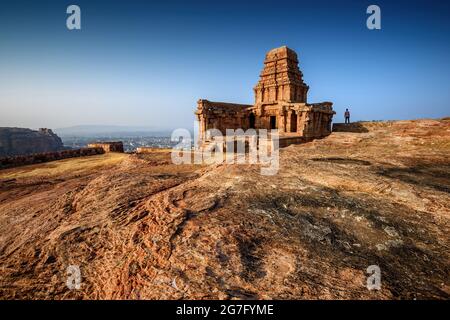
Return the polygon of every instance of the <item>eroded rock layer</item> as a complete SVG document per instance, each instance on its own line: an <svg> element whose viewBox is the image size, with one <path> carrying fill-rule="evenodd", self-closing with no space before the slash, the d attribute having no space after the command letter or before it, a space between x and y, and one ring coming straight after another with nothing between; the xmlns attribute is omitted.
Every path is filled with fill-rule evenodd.
<svg viewBox="0 0 450 320"><path fill-rule="evenodd" d="M261 176L258 165L173 165L168 151L134 155L113 153L0 171L0 298L55 299L218 299L409 299L418 298L449 299L450 191L450 121L421 120L366 124L367 133L336 132L323 139L282 149L280 153L280 170L276 176ZM366 286L369 265L379 265L381 272L381 290L369 291ZM82 278L81 289L67 288L67 268L71 265L79 266Z"/></svg>

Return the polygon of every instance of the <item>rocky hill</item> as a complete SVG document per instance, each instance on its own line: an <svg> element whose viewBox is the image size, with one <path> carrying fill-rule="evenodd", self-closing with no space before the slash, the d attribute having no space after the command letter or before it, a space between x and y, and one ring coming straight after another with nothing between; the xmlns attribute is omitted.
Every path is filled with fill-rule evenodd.
<svg viewBox="0 0 450 320"><path fill-rule="evenodd" d="M300 145L292 145L280 151L280 170L276 176L261 176L258 165L173 165L169 152L157 151L143 155L109 154L67 160L0 171L0 297L36 299L285 299L412 299L417 298L450 299L450 188L450 121L421 120L377 123L364 123L364 132L337 132L324 139ZM381 290L367 290L367 267L375 264L381 269ZM80 290L67 288L67 267L79 266L81 273Z"/></svg>
<svg viewBox="0 0 450 320"><path fill-rule="evenodd" d="M31 154L35 153L59 151L64 149L61 139L49 129L42 128L37 131L25 128L18 128L0 127L0 157Z"/></svg>

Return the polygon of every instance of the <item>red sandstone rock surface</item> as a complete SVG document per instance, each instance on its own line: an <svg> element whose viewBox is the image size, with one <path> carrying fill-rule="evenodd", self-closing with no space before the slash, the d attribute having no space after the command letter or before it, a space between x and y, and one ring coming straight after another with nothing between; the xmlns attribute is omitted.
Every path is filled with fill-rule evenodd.
<svg viewBox="0 0 450 320"><path fill-rule="evenodd" d="M159 152L137 155L106 153L80 163L81 158L0 171L0 298L53 299L217 299L377 299L450 298L449 268L450 184L450 121L422 120L364 124L368 132L358 133L336 132L323 139L300 145L292 145L280 151L280 170L277 176L261 176L257 165L172 166L169 153ZM367 266L376 264L381 268L382 286L380 292L366 289ZM82 280L81 290L69 290L66 285L67 265L80 265Z"/></svg>

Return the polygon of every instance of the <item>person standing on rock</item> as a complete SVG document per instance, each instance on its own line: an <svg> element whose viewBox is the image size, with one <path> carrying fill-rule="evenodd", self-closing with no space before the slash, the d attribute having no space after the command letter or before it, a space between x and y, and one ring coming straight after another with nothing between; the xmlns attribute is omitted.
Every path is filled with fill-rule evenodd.
<svg viewBox="0 0 450 320"><path fill-rule="evenodd" d="M344 115L345 117L345 124L348 124L346 123L350 124L350 113L348 109L347 108Z"/></svg>

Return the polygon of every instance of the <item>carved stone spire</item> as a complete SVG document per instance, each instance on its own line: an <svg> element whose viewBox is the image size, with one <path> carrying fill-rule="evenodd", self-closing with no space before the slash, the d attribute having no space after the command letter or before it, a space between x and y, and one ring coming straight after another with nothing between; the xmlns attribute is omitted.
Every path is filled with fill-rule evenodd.
<svg viewBox="0 0 450 320"><path fill-rule="evenodd" d="M284 101L287 102L296 102L307 103L307 92L309 88L304 82L302 72L299 70L297 54L293 50L283 46L269 51L266 55L264 63L264 67L260 75L260 80L254 89L255 95L255 104L270 104Z"/></svg>

